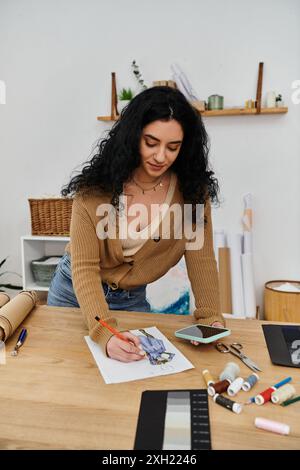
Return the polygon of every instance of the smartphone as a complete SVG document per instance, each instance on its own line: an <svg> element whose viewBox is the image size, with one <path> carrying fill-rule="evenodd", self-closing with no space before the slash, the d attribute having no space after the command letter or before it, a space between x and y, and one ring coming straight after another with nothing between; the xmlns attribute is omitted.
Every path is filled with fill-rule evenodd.
<svg viewBox="0 0 300 470"><path fill-rule="evenodd" d="M196 341L200 343L206 343L204 344L210 343L223 337L227 336L231 334L231 330L224 328L220 328L199 324L195 324L176 331L175 336L179 338Z"/></svg>

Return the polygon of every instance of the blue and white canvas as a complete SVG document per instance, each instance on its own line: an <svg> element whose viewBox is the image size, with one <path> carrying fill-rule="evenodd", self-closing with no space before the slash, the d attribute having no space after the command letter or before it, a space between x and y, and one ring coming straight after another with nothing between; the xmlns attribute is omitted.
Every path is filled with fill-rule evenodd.
<svg viewBox="0 0 300 470"><path fill-rule="evenodd" d="M190 314L190 284L187 273L186 264L183 256L181 260L162 277L156 281L147 285L146 295L147 299L151 306L151 313L169 313L181 315L185 315Z"/></svg>

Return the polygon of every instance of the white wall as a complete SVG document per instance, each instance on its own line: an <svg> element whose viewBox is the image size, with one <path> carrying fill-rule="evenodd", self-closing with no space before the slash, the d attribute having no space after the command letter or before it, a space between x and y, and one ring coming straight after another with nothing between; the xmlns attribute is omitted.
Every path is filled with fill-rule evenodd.
<svg viewBox="0 0 300 470"><path fill-rule="evenodd" d="M0 258L11 255L7 268L20 272L20 235L31 233L27 196L58 193L74 168L90 157L93 144L108 126L97 121L96 116L110 113L110 72L116 71L118 87L136 86L130 67L132 59L136 59L149 86L153 80L171 79L170 64L175 61L180 64L203 99L214 93L225 95L225 105L242 105L247 98L255 98L258 62L265 61L263 92L274 89L282 93L289 110L288 115L210 118L205 120L211 140L211 159L221 184L222 207L214 211L214 227L240 231L243 193L252 192L255 200L254 234L256 283L258 296L261 304L264 281L278 278L300 279L300 134L300 106L291 102L291 83L300 77L300 2L296 0L208 0L153 0L149 2L138 0L61 0L0 0L0 80L4 80L7 88L6 105L0 104L0 201L1 209Z"/></svg>

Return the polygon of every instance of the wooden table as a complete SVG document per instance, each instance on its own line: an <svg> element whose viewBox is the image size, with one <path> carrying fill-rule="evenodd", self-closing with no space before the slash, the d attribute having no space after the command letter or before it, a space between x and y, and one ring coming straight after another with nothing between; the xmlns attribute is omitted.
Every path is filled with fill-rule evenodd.
<svg viewBox="0 0 300 470"><path fill-rule="evenodd" d="M7 364L0 367L0 449L133 449L134 440L141 394L144 390L204 388L201 371L207 367L216 378L229 360L236 360L241 367L242 376L248 376L251 371L239 360L228 354L221 354L211 345L197 347L174 337L173 331L191 323L192 317L161 314L149 314L118 311L114 314L119 318L121 327L130 328L157 326L182 352L194 364L195 369L178 374L120 384L106 385L83 338L87 333L82 316L79 309L37 306L26 320L25 324L28 328L28 337L17 358L9 355L14 346L18 332L6 342ZM255 405L245 406L241 414L237 415L214 403L210 400L210 413L212 449L300 449L300 402L284 407L269 404L259 407ZM231 341L243 342L246 353L263 368L260 382L255 391L260 391L291 374L298 393L300 392L300 369L275 366L271 363L265 343L260 322L255 320L228 320L227 324L232 330ZM256 415L286 423L291 426L291 435L283 436L256 429L253 422ZM252 393L240 392L239 400L247 399Z"/></svg>

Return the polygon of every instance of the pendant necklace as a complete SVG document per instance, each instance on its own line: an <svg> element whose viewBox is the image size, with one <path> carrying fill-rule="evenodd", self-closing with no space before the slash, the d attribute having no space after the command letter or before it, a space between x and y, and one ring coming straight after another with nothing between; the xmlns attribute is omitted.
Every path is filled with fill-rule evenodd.
<svg viewBox="0 0 300 470"><path fill-rule="evenodd" d="M136 186L140 188L143 194L145 194L145 192L153 190L156 191L156 187L158 186L162 187L163 186L162 179L161 177L160 179L153 187L149 188L144 188L138 183L137 182L133 177L132 179Z"/></svg>

